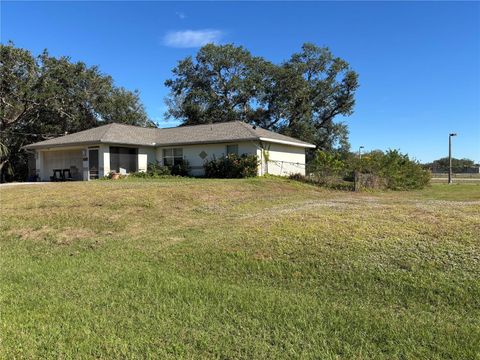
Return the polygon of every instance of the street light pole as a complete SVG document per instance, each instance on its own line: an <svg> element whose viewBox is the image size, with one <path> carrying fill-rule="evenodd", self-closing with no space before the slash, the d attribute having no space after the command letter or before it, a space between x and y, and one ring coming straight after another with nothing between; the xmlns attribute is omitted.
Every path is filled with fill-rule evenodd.
<svg viewBox="0 0 480 360"><path fill-rule="evenodd" d="M455 133L450 133L449 136L449 167L448 180L448 184L452 184L453 183L452 174L452 156L451 143L451 139L453 136L457 136L457 134Z"/></svg>
<svg viewBox="0 0 480 360"><path fill-rule="evenodd" d="M363 147L365 146L360 146L358 151L359 157L360 161L361 159L361 149L365 148Z"/></svg>

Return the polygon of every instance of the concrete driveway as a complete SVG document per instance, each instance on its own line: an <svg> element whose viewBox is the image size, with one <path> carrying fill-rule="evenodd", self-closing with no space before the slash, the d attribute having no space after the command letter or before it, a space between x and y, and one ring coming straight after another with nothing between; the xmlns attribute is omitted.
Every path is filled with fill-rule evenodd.
<svg viewBox="0 0 480 360"><path fill-rule="evenodd" d="M40 185L51 184L51 182L14 182L10 183L2 183L0 184L0 188L4 187L8 187L24 185Z"/></svg>

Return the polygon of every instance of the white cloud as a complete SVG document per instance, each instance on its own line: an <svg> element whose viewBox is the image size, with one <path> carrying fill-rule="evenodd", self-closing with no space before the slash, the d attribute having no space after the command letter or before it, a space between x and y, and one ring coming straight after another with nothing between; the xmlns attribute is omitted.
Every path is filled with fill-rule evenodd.
<svg viewBox="0 0 480 360"><path fill-rule="evenodd" d="M181 19L182 20L186 18L187 18L186 14L182 12L176 12L177 17Z"/></svg>
<svg viewBox="0 0 480 360"><path fill-rule="evenodd" d="M222 31L218 30L210 29L206 29L202 30L195 30L173 31L169 32L164 36L163 41L164 44L171 47L184 48L200 47L209 43L218 43L223 35Z"/></svg>

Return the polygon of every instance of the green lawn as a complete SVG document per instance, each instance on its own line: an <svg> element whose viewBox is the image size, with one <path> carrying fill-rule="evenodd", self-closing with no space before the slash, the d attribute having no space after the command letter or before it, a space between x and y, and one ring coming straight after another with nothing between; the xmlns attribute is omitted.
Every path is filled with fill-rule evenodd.
<svg viewBox="0 0 480 360"><path fill-rule="evenodd" d="M436 185L419 192L354 193L330 191L291 181L267 178L243 180L170 179L155 181L100 181L1 188L0 261L0 358L96 358L218 358L423 359L480 359L480 185Z"/></svg>

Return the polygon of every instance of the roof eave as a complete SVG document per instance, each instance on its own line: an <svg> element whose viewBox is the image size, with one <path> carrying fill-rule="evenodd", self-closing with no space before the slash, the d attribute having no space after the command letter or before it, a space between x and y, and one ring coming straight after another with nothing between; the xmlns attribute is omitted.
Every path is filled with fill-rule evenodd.
<svg viewBox="0 0 480 360"><path fill-rule="evenodd" d="M160 146L156 143L147 143L117 142L111 141L97 140L95 141L73 142L68 143L56 144L32 144L24 146L23 149L30 150L43 150L51 148L71 147L74 146L83 146L103 144L122 145L136 146L143 147L155 147Z"/></svg>
<svg viewBox="0 0 480 360"><path fill-rule="evenodd" d="M305 148L316 148L316 145L308 143L303 143L284 140L275 139L271 138L264 137L260 137L259 140L267 142L283 144L293 146Z"/></svg>
<svg viewBox="0 0 480 360"><path fill-rule="evenodd" d="M99 141L89 141L87 142L75 142L60 144L41 144L35 143L24 146L21 148L28 150L39 150L52 148L67 147L77 146L84 145L88 145L97 144L101 142Z"/></svg>

